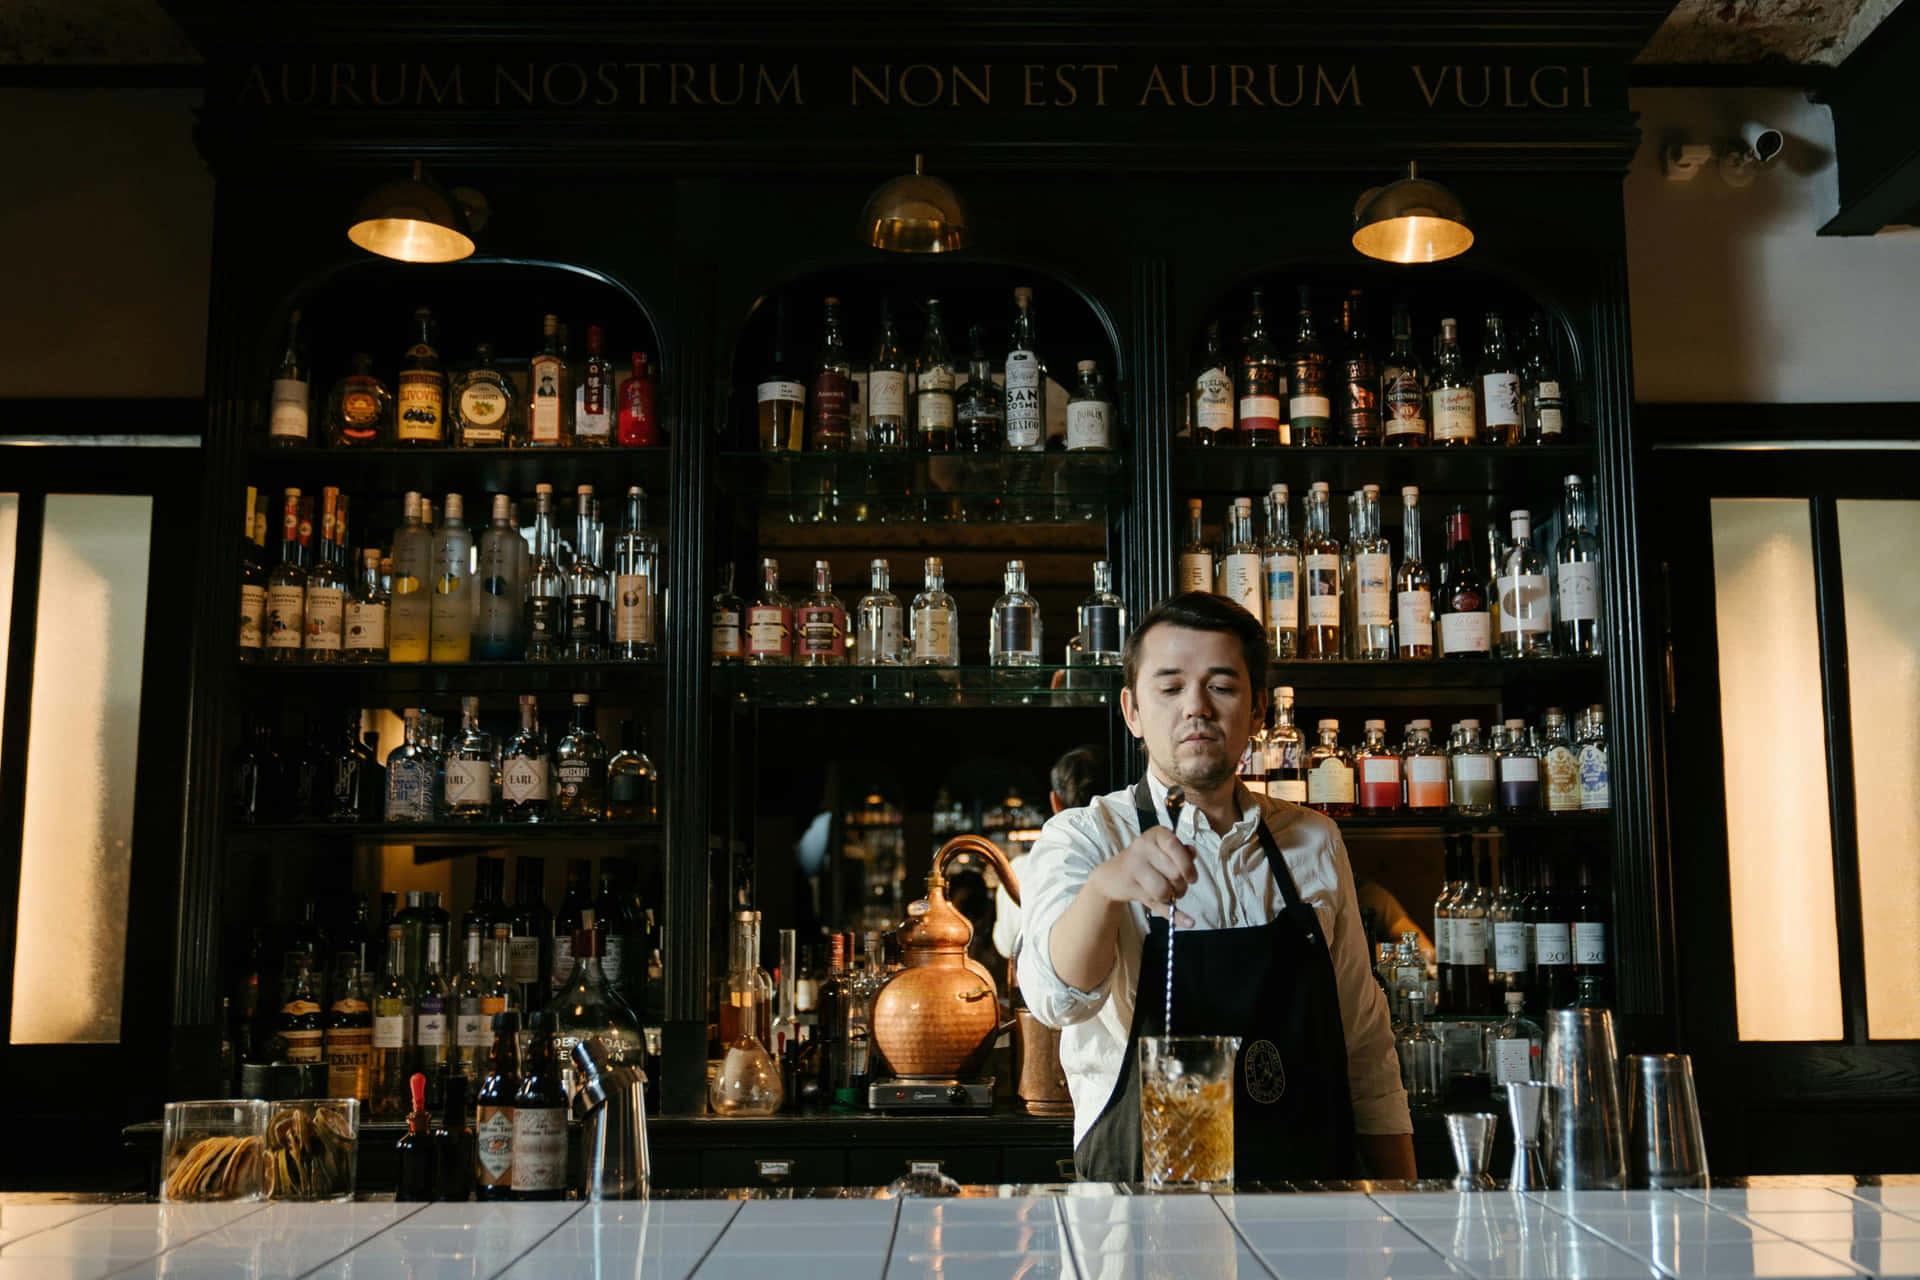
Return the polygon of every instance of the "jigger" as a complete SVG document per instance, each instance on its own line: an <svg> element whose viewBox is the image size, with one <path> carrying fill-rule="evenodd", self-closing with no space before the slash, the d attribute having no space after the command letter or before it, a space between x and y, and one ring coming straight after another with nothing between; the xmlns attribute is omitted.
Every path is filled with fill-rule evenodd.
<svg viewBox="0 0 1920 1280"><path fill-rule="evenodd" d="M1444 1116L1458 1171L1453 1185L1456 1191L1465 1192L1492 1189L1496 1185L1488 1171L1497 1133L1499 1118L1498 1113L1451 1113Z"/></svg>
<svg viewBox="0 0 1920 1280"><path fill-rule="evenodd" d="M1541 1145L1545 1115L1552 1089L1548 1084L1529 1082L1514 1082L1507 1085L1509 1112L1514 1131L1514 1153L1509 1179L1509 1189L1514 1192L1546 1190L1548 1185L1546 1160Z"/></svg>

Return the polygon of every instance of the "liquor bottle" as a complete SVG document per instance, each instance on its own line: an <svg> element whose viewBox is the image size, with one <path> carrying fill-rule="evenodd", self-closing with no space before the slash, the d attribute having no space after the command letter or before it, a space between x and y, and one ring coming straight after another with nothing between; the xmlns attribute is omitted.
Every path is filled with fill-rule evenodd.
<svg viewBox="0 0 1920 1280"><path fill-rule="evenodd" d="M1287 370L1265 327L1262 290L1252 291L1251 311L1236 384L1238 439L1235 443L1258 447L1288 445L1291 441L1288 413L1283 405L1288 389Z"/></svg>
<svg viewBox="0 0 1920 1280"><path fill-rule="evenodd" d="M435 342L433 314L429 308L419 307L413 313L413 342L403 356L398 381L398 411L395 443L401 447L437 447L446 444L445 404L446 400L446 381Z"/></svg>
<svg viewBox="0 0 1920 1280"><path fill-rule="evenodd" d="M1531 316L1524 350L1521 379L1525 414L1523 436L1525 442L1535 444L1559 444L1565 437L1564 399L1552 342L1547 332L1545 315L1536 312Z"/></svg>
<svg viewBox="0 0 1920 1280"><path fill-rule="evenodd" d="M1189 519L1188 537L1180 552L1178 582L1181 592L1213 592L1215 584L1214 557L1213 548L1205 541L1201 499L1187 499Z"/></svg>
<svg viewBox="0 0 1920 1280"><path fill-rule="evenodd" d="M1190 382L1188 398L1190 407L1189 434L1192 443L1199 446L1230 446L1239 442L1236 420L1234 386L1222 345L1218 320L1208 322L1204 348Z"/></svg>
<svg viewBox="0 0 1920 1280"><path fill-rule="evenodd" d="M1007 564L1004 576L1005 593L993 604L990 631L990 663L994 666L1038 666L1043 660L1043 629L1038 601L1028 593L1026 567L1022 560L1011 560Z"/></svg>
<svg viewBox="0 0 1920 1280"><path fill-rule="evenodd" d="M1016 312L1009 349L1004 363L1005 393L1006 448L1011 451L1039 452L1045 450L1047 427L1045 368L1037 352L1031 289L1022 285L1014 290Z"/></svg>
<svg viewBox="0 0 1920 1280"><path fill-rule="evenodd" d="M1340 559L1339 563L1341 656L1350 659L1358 658L1357 576L1355 572L1355 554L1362 527L1361 509L1364 491L1356 490L1346 494L1346 539L1340 542Z"/></svg>
<svg viewBox="0 0 1920 1280"><path fill-rule="evenodd" d="M1368 446L1382 443L1381 402L1381 370L1367 331L1363 290L1352 289L1343 300L1341 317L1343 370L1345 386L1341 441L1348 446Z"/></svg>
<svg viewBox="0 0 1920 1280"><path fill-rule="evenodd" d="M296 1063L318 1063L323 1061L323 1033L320 998L311 968L313 957L304 951L287 952L284 969L287 977L275 1031L284 1043L283 1060Z"/></svg>
<svg viewBox="0 0 1920 1280"><path fill-rule="evenodd" d="M657 413L657 384L651 359L645 351L632 351L631 356L631 373L621 388L617 430L618 443L623 447L654 447L664 443Z"/></svg>
<svg viewBox="0 0 1920 1280"><path fill-rule="evenodd" d="M1526 917L1526 894L1523 886L1524 866L1520 855L1509 852L1501 858L1499 889L1489 910L1493 973L1491 978L1493 989L1509 997L1522 996L1530 983L1532 967L1530 925Z"/></svg>
<svg viewBox="0 0 1920 1280"><path fill-rule="evenodd" d="M1521 380L1519 367L1507 348L1502 318L1498 312L1487 312L1484 318L1485 330L1477 373L1479 386L1479 427L1482 441L1487 444L1508 445L1518 443L1522 420Z"/></svg>
<svg viewBox="0 0 1920 1280"><path fill-rule="evenodd" d="M1266 761L1268 730L1266 724L1256 723L1254 730L1250 735L1237 767L1237 774L1240 782L1250 793L1263 796L1267 794L1266 773Z"/></svg>
<svg viewBox="0 0 1920 1280"><path fill-rule="evenodd" d="M1336 818L1349 816L1353 813L1356 792L1353 766L1350 758L1338 741L1339 720L1322 718L1317 724L1319 740L1309 751L1305 760L1307 793L1306 804Z"/></svg>
<svg viewBox="0 0 1920 1280"><path fill-rule="evenodd" d="M959 666L959 630L956 604L944 587L944 567L941 557L927 557L924 562L924 586L910 604L911 664L922 666Z"/></svg>
<svg viewBox="0 0 1920 1280"><path fill-rule="evenodd" d="M528 1024L532 1034L527 1048L523 1080L514 1096L511 1154L513 1200L563 1200L567 1194L567 1097L556 1058L553 1014L543 1010L532 1013Z"/></svg>
<svg viewBox="0 0 1920 1280"><path fill-rule="evenodd" d="M901 349L888 298L882 295L878 331L868 370L867 393L868 414L867 449L874 451L895 452L905 450L909 445L908 410L908 362Z"/></svg>
<svg viewBox="0 0 1920 1280"><path fill-rule="evenodd" d="M1578 887L1570 914L1573 970L1577 987L1591 986L1594 999L1603 1004L1609 987L1608 948L1609 911L1606 898L1595 885L1591 855L1585 855L1579 860Z"/></svg>
<svg viewBox="0 0 1920 1280"><path fill-rule="evenodd" d="M396 1145L398 1171L395 1194L396 1202L427 1202L436 1198L438 1163L432 1138L428 1096L428 1076L421 1071L409 1074L411 1108L407 1114L407 1129Z"/></svg>
<svg viewBox="0 0 1920 1280"><path fill-rule="evenodd" d="M659 542L647 529L644 490L637 485L627 489L625 528L617 545L612 573L613 612L611 657L623 660L648 660L659 657L656 623L658 616L659 590Z"/></svg>
<svg viewBox="0 0 1920 1280"><path fill-rule="evenodd" d="M942 304L937 297L927 301L927 323L920 350L914 364L914 416L918 446L930 452L948 452L954 448L955 423L954 370L942 319Z"/></svg>
<svg viewBox="0 0 1920 1280"><path fill-rule="evenodd" d="M1262 546L1263 608L1270 650L1276 661L1296 661L1300 652L1299 614L1300 548L1290 533L1289 490L1285 484L1274 484L1266 497L1267 536Z"/></svg>
<svg viewBox="0 0 1920 1280"><path fill-rule="evenodd" d="M1408 1021L1395 1032L1395 1048L1400 1067L1403 1086L1409 1103L1415 1106L1434 1106L1441 1102L1445 1079L1444 1045L1426 1026L1427 1009L1424 999L1408 1003Z"/></svg>
<svg viewBox="0 0 1920 1280"><path fill-rule="evenodd" d="M819 985L816 1001L816 1038L823 1060L823 1089L827 1101L838 1107L852 1107L856 1102L852 1087L852 1050L850 1035L853 1013L853 991L846 972L845 935L835 932L829 934L827 979Z"/></svg>
<svg viewBox="0 0 1920 1280"><path fill-rule="evenodd" d="M489 929L477 921L462 925L462 965L449 987L453 1006L449 1085L456 1081L478 1084L484 1074L487 1052L491 1045L491 1011L486 1009Z"/></svg>
<svg viewBox="0 0 1920 1280"><path fill-rule="evenodd" d="M1108 398L1095 361L1083 359L1076 364L1078 379L1067 406L1066 447L1069 451L1108 450L1113 449L1113 407Z"/></svg>
<svg viewBox="0 0 1920 1280"><path fill-rule="evenodd" d="M525 586L522 571L526 556L525 540L513 524L511 502L504 493L493 496L490 524L478 542L478 571L472 587L476 594L476 609L472 623L471 646L473 656L486 661L513 660L521 655Z"/></svg>
<svg viewBox="0 0 1920 1280"><path fill-rule="evenodd" d="M1312 312L1309 286L1300 285L1298 322L1289 371L1290 392L1288 401L1291 443L1297 446L1321 446L1331 443L1332 391L1332 366L1327 351L1319 340Z"/></svg>
<svg viewBox="0 0 1920 1280"><path fill-rule="evenodd" d="M1127 632L1125 603L1112 590L1111 564L1103 559L1093 565L1093 592L1080 603L1077 612L1078 635L1082 660L1090 666L1120 666Z"/></svg>
<svg viewBox="0 0 1920 1280"><path fill-rule="evenodd" d="M656 822L660 815L660 779L657 767L645 751L642 726L637 721L629 720L621 723L620 748L607 763L607 815L610 820L624 822Z"/></svg>
<svg viewBox="0 0 1920 1280"><path fill-rule="evenodd" d="M1538 1082L1544 1079L1543 1054L1544 1035L1540 1026L1523 1015L1525 996L1522 990L1509 990L1504 997L1506 1015L1496 1027L1489 1045L1489 1069L1493 1085L1498 1089L1510 1083Z"/></svg>
<svg viewBox="0 0 1920 1280"><path fill-rule="evenodd" d="M724 1045L743 1035L753 1035L763 1046L773 1043L773 982L760 963L760 933L761 913L753 910L740 910L733 913L730 931L729 968L725 980L725 997L719 1008L719 1036Z"/></svg>
<svg viewBox="0 0 1920 1280"><path fill-rule="evenodd" d="M1392 345L1382 369L1382 385L1384 444L1395 447L1420 447L1427 444L1429 436L1428 393L1425 373L1411 339L1411 323L1407 305L1399 302L1394 308Z"/></svg>
<svg viewBox="0 0 1920 1280"><path fill-rule="evenodd" d="M343 951L335 954L329 1004L323 1032L323 1057L327 1064L329 1096L357 1098L364 1111L372 1106L372 1010L370 992L358 951Z"/></svg>
<svg viewBox="0 0 1920 1280"><path fill-rule="evenodd" d="M461 448L505 448L515 425L518 394L511 380L493 364L493 346L485 341L476 345L471 363L453 374L448 385L447 396L452 428L452 442Z"/></svg>
<svg viewBox="0 0 1920 1280"><path fill-rule="evenodd" d="M393 435L394 405L393 395L374 373L372 356L363 352L351 355L349 363L350 372L336 381L330 393L327 408L327 430L329 443L335 447L367 447L387 444Z"/></svg>
<svg viewBox="0 0 1920 1280"><path fill-rule="evenodd" d="M1449 791L1451 808L1456 815L1475 817L1490 815L1494 810L1496 794L1495 773L1493 754L1481 740L1481 723L1476 719L1463 719L1460 724L1449 754Z"/></svg>
<svg viewBox="0 0 1920 1280"><path fill-rule="evenodd" d="M552 957L551 974L552 993L556 994L565 989L573 977L576 935L590 930L586 929L586 914L590 909L587 882L589 863L584 859L567 859L565 873L565 889L559 906L552 916L550 945Z"/></svg>
<svg viewBox="0 0 1920 1280"><path fill-rule="evenodd" d="M798 451L803 447L806 389L789 363L790 333L786 298L782 296L775 300L775 327L769 362L758 380L755 390L757 430L760 449L770 452Z"/></svg>
<svg viewBox="0 0 1920 1280"><path fill-rule="evenodd" d="M306 658L309 662L333 664L343 661L343 631L348 581L336 558L337 532L345 532L340 520L342 503L340 491L333 487L325 487L322 494L319 550L308 573L303 604Z"/></svg>
<svg viewBox="0 0 1920 1280"><path fill-rule="evenodd" d="M1361 747L1354 755L1360 810L1369 813L1382 813L1400 810L1403 802L1400 756L1388 747L1385 740L1385 720L1369 719L1364 722L1365 736Z"/></svg>
<svg viewBox="0 0 1920 1280"><path fill-rule="evenodd" d="M1397 626L1397 657L1408 660L1427 660L1433 658L1432 582L1423 558L1418 487L1403 487L1403 560L1394 581L1394 595Z"/></svg>
<svg viewBox="0 0 1920 1280"><path fill-rule="evenodd" d="M606 811L606 774L608 753L605 744L593 728L589 694L577 692L571 695L574 722L554 750L554 806L559 820L571 822L598 822L604 819Z"/></svg>
<svg viewBox="0 0 1920 1280"><path fill-rule="evenodd" d="M452 1075L447 1082L442 1125L434 1129L432 1136L437 1166L435 1199L445 1202L463 1202L473 1198L475 1187L476 1140L474 1130L468 1125L466 1105L470 1077L463 1075Z"/></svg>
<svg viewBox="0 0 1920 1280"><path fill-rule="evenodd" d="M404 497L402 527L395 532L391 552L392 565L388 622L389 662L411 663L428 661L430 646L431 595L427 588L432 579L432 534L422 520L422 498L418 492L409 492Z"/></svg>
<svg viewBox="0 0 1920 1280"><path fill-rule="evenodd" d="M602 859L598 880L599 890L593 901L594 928L603 940L599 958L602 974L608 986L616 993L623 992L630 965L644 966L646 957L636 936L640 930L627 905L627 895L619 881L618 865Z"/></svg>
<svg viewBox="0 0 1920 1280"><path fill-rule="evenodd" d="M371 1115L385 1119L404 1114L404 1088L411 1071L413 990L406 978L405 934L403 925L395 919L386 928L386 957L372 998L370 1081L372 1096Z"/></svg>
<svg viewBox="0 0 1920 1280"><path fill-rule="evenodd" d="M1587 728L1579 740L1577 752L1580 783L1580 806L1583 811L1604 811L1610 808L1610 780L1608 742L1605 726L1605 711L1603 706L1596 704L1587 708Z"/></svg>
<svg viewBox="0 0 1920 1280"><path fill-rule="evenodd" d="M567 580L557 561L556 537L553 521L553 490L550 484L538 484L536 488L536 510L532 548L527 570L523 628L525 660L532 662L557 661L564 655L567 641Z"/></svg>
<svg viewBox="0 0 1920 1280"><path fill-rule="evenodd" d="M1532 985L1529 989L1530 1011L1539 1013L1570 1006L1575 996L1571 910L1573 903L1556 886L1557 875L1550 863L1543 861L1539 866L1540 884L1532 896L1534 968Z"/></svg>
<svg viewBox="0 0 1920 1280"><path fill-rule="evenodd" d="M714 594L710 606L711 658L716 663L737 663L744 660L746 649L744 626L745 605L734 590L734 565L729 562L719 566L719 590Z"/></svg>
<svg viewBox="0 0 1920 1280"><path fill-rule="evenodd" d="M272 380L268 425L269 443L276 447L306 447L313 443L310 428L312 395L310 373L302 352L299 331L301 314L296 308L289 315L285 348Z"/></svg>
<svg viewBox="0 0 1920 1280"><path fill-rule="evenodd" d="M1295 692L1291 686L1281 686L1275 691L1276 705L1273 724L1268 731L1266 745L1266 795L1297 804L1307 803L1304 742L1293 718Z"/></svg>
<svg viewBox="0 0 1920 1280"><path fill-rule="evenodd" d="M1431 739L1431 721L1416 718L1408 723L1401 753L1409 810L1425 814L1445 813L1449 802L1449 761L1445 752L1435 747Z"/></svg>
<svg viewBox="0 0 1920 1280"><path fill-rule="evenodd" d="M1471 834L1463 833L1459 837L1466 876L1460 895L1455 900L1451 932L1456 986L1454 1012L1481 1015L1491 1011L1487 925L1491 896L1481 879L1478 847Z"/></svg>
<svg viewBox="0 0 1920 1280"><path fill-rule="evenodd" d="M551 938L551 914L545 904L543 894L544 861L536 856L521 856L516 865L516 890L507 949L507 977L515 993L515 1002L522 1010L544 1006L550 993Z"/></svg>
<svg viewBox="0 0 1920 1280"><path fill-rule="evenodd" d="M1496 754L1497 793L1500 811L1508 813L1535 813L1541 808L1542 794L1539 758L1532 746L1524 720L1510 719L1505 724L1505 741Z"/></svg>
<svg viewBox="0 0 1920 1280"><path fill-rule="evenodd" d="M385 781L383 768L361 737L361 711L356 708L345 713L338 746L330 753L324 791L325 819L339 823L368 823L380 821L384 808Z"/></svg>
<svg viewBox="0 0 1920 1280"><path fill-rule="evenodd" d="M434 662L465 662L471 659L476 604L473 593L473 536L464 521L463 500L460 494L446 494L441 525L434 531L431 551L432 593L430 608L430 653Z"/></svg>
<svg viewBox="0 0 1920 1280"><path fill-rule="evenodd" d="M1390 544L1382 532L1377 489L1368 485L1363 492L1360 535L1353 541L1356 622L1354 657L1368 660L1384 660L1395 657L1394 613L1396 596Z"/></svg>
<svg viewBox="0 0 1920 1280"><path fill-rule="evenodd" d="M1448 551L1441 570L1439 608L1440 656L1444 658L1484 659L1490 656L1491 619L1489 615L1485 585L1471 538L1468 516L1464 508L1456 505L1447 517Z"/></svg>
<svg viewBox="0 0 1920 1280"><path fill-rule="evenodd" d="M493 738L481 728L479 721L479 699L474 696L462 697L462 725L447 754L444 782L444 805L449 820L456 822L489 822L497 820Z"/></svg>
<svg viewBox="0 0 1920 1280"><path fill-rule="evenodd" d="M1251 498L1235 498L1230 505L1220 570L1218 594L1240 605L1264 626L1264 592L1262 552L1253 535Z"/></svg>
<svg viewBox="0 0 1920 1280"><path fill-rule="evenodd" d="M1556 630L1561 652L1568 656L1592 656L1601 653L1599 622L1600 548L1592 529L1584 482L1578 475L1564 476L1560 535L1555 552L1557 580L1557 613Z"/></svg>
<svg viewBox="0 0 1920 1280"><path fill-rule="evenodd" d="M831 567L827 560L816 560L814 568L814 593L798 604L795 610L793 664L800 666L837 666L846 664L847 615L844 605L833 592Z"/></svg>
<svg viewBox="0 0 1920 1280"><path fill-rule="evenodd" d="M251 664L261 661L264 643L267 569L252 537L257 503L262 496L256 488L248 486L240 561L240 617L237 642L237 656L240 663Z"/></svg>
<svg viewBox="0 0 1920 1280"><path fill-rule="evenodd" d="M518 1011L508 1010L497 1013L490 1019L491 1046L487 1068L476 1095L475 1133L476 1141L475 1193L480 1200L503 1200L512 1197L513 1101L519 1085L517 1035L521 1019Z"/></svg>
<svg viewBox="0 0 1920 1280"><path fill-rule="evenodd" d="M284 806L282 762L273 748L272 730L267 723L254 721L252 714L247 713L249 743L240 753L235 768L231 815L235 821L245 823L271 822L278 819Z"/></svg>
<svg viewBox="0 0 1920 1280"><path fill-rule="evenodd" d="M300 490L289 488L283 493L281 559L266 576L265 599L265 656L268 663L296 663L303 659L305 591L307 576L300 559Z"/></svg>
<svg viewBox="0 0 1920 1280"><path fill-rule="evenodd" d="M598 1037L615 1065L642 1066L647 1056L638 1016L609 979L603 966L607 936L598 927L584 927L576 931L571 942L571 971L565 987L557 992L548 1010L552 1015L563 1084L571 1091L577 1083L572 1065L572 1049L582 1040Z"/></svg>
<svg viewBox="0 0 1920 1280"><path fill-rule="evenodd" d="M776 559L764 558L761 563L763 584L760 593L746 611L746 662L750 665L791 665L793 646L793 611L791 603L779 590L779 565Z"/></svg>
<svg viewBox="0 0 1920 1280"><path fill-rule="evenodd" d="M1329 485L1325 482L1313 482L1307 496L1305 533L1302 542L1305 593L1301 656L1308 659L1339 659L1342 655L1340 605L1342 596L1340 571L1341 547L1333 538L1330 530Z"/></svg>
<svg viewBox="0 0 1920 1280"><path fill-rule="evenodd" d="M870 591L859 599L857 606L857 622L854 663L861 666L887 666L902 665L906 659L903 641L905 619L899 598L890 591L890 567L886 559L873 559L870 565Z"/></svg>
<svg viewBox="0 0 1920 1280"><path fill-rule="evenodd" d="M536 698L532 695L520 695L520 727L503 749L500 771L503 820L511 822L541 822L551 819L552 801L551 761L546 743L538 727Z"/></svg>
<svg viewBox="0 0 1920 1280"><path fill-rule="evenodd" d="M821 347L814 371L810 395L807 399L808 448L817 451L844 451L849 448L852 383L852 369L845 350L837 297L826 297L824 304Z"/></svg>
<svg viewBox="0 0 1920 1280"><path fill-rule="evenodd" d="M1513 541L1507 548L1498 583L1501 657L1509 658L1553 656L1554 646L1551 625L1551 599L1544 560L1530 543L1531 513L1517 510L1510 513Z"/></svg>
<svg viewBox="0 0 1920 1280"><path fill-rule="evenodd" d="M378 663L387 661L389 596L382 584L379 566L380 556L378 548L367 548L362 552L360 572L346 599L343 629L343 659L349 663Z"/></svg>
<svg viewBox="0 0 1920 1280"><path fill-rule="evenodd" d="M604 604L608 593L605 575L595 562L594 544L597 536L593 508L593 485L581 484L576 490L576 527L573 557L566 573L565 657L575 661L597 661L602 657L605 640Z"/></svg>
<svg viewBox="0 0 1920 1280"><path fill-rule="evenodd" d="M515 440L516 444L531 447L564 447L570 444L572 436L568 411L571 401L568 367L560 346L558 318L547 314L542 321L542 349L530 359L528 372L530 388L529 405L523 437Z"/></svg>
<svg viewBox="0 0 1920 1280"><path fill-rule="evenodd" d="M581 364L574 402L574 444L579 447L606 448L612 445L616 413L614 367L605 357L603 331L599 325L589 325L587 332L586 357Z"/></svg>
<svg viewBox="0 0 1920 1280"><path fill-rule="evenodd" d="M1443 837L1443 885L1432 907L1435 969L1440 1008L1451 1013L1451 994L1458 984L1454 971L1454 944L1452 932L1455 904L1466 886L1457 839L1451 834Z"/></svg>
<svg viewBox="0 0 1920 1280"><path fill-rule="evenodd" d="M437 773L431 753L423 743L421 733L422 709L410 708L404 712L405 735L403 742L390 753L386 762L387 787L384 815L386 822L433 822L437 815Z"/></svg>
<svg viewBox="0 0 1920 1280"><path fill-rule="evenodd" d="M1545 808L1549 813L1575 813L1581 811L1581 789L1579 764L1569 732L1564 711L1558 707L1547 707L1542 716L1541 769L1545 776L1544 788Z"/></svg>
<svg viewBox="0 0 1920 1280"><path fill-rule="evenodd" d="M1443 447L1457 447L1475 444L1478 440L1478 399L1473 381L1467 375L1459 348L1457 323L1452 317L1442 320L1435 367L1430 383L1430 421L1433 444Z"/></svg>
<svg viewBox="0 0 1920 1280"><path fill-rule="evenodd" d="M968 379L958 396L956 404L956 450L965 453L995 453L1004 447L1007 432L1004 394L993 378L993 363L987 348L983 327L976 325L970 329L969 340L971 348Z"/></svg>

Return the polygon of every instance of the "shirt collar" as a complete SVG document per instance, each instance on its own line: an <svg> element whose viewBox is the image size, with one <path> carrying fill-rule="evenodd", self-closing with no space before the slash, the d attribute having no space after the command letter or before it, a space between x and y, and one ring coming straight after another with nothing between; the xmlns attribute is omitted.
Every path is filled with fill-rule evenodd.
<svg viewBox="0 0 1920 1280"><path fill-rule="evenodd" d="M1150 767L1146 775L1149 791L1158 819L1169 826L1176 836L1190 842L1198 834L1199 824L1207 821L1198 806L1190 804L1184 807L1181 821L1185 826L1177 826L1167 820L1166 794L1169 788ZM1263 811L1256 797L1242 783L1235 781L1235 806L1241 811L1241 818L1225 833L1217 833L1223 838L1228 835L1243 836L1251 832L1255 824L1263 818Z"/></svg>

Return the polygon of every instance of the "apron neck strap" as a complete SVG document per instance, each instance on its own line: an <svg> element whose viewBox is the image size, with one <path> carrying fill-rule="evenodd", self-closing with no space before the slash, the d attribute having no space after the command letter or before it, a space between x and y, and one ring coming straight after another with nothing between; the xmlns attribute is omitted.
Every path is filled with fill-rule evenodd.
<svg viewBox="0 0 1920 1280"><path fill-rule="evenodd" d="M1284 906L1289 909L1301 908L1303 904L1293 878L1264 815L1256 826L1257 835L1282 895ZM1143 775L1134 788L1134 797L1140 830L1142 834L1160 824L1158 808L1153 799L1148 775Z"/></svg>

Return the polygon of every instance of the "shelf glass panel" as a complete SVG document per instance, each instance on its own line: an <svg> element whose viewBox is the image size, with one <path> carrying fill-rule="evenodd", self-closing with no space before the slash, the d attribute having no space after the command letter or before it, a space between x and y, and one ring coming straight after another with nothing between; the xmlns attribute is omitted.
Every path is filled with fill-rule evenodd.
<svg viewBox="0 0 1920 1280"><path fill-rule="evenodd" d="M722 489L738 497L764 499L762 518L802 524L963 523L1055 524L1105 520L1110 504L1124 495L1128 456L1119 452L958 454L912 451L895 453L805 453L729 452L719 456L719 478Z"/></svg>
<svg viewBox="0 0 1920 1280"><path fill-rule="evenodd" d="M537 483L551 483L562 496L581 484L593 484L602 495L622 493L627 485L639 484L649 492L649 520L657 526L664 522L670 461L668 448L470 448L269 448L256 445L245 460L247 481L269 488L337 484L351 494L400 493L413 489L436 496L454 491L467 497L470 524L484 526L486 514L476 496L495 492L530 497ZM530 506L521 514L531 524Z"/></svg>
<svg viewBox="0 0 1920 1280"><path fill-rule="evenodd" d="M1406 485L1418 485L1426 502L1435 494L1557 491L1564 474L1591 475L1596 454L1590 445L1428 447L1418 448L1354 447L1204 448L1176 444L1172 454L1173 492L1188 495L1263 493L1272 483L1287 483L1296 497L1312 482L1325 481L1336 495L1372 483L1391 493Z"/></svg>
<svg viewBox="0 0 1920 1280"><path fill-rule="evenodd" d="M662 822L409 824L391 823L312 823L230 824L227 838L235 843L293 846L336 843L369 846L459 847L475 850L545 844L614 844L659 845L665 841L666 827Z"/></svg>
<svg viewBox="0 0 1920 1280"><path fill-rule="evenodd" d="M1596 657L1565 658L1409 661L1394 660L1378 661L1345 660L1270 662L1267 679L1270 687L1291 686L1302 700L1321 690L1498 690L1510 687L1565 683L1575 690L1606 679L1606 660Z"/></svg>
<svg viewBox="0 0 1920 1280"><path fill-rule="evenodd" d="M1117 707L1121 668L1046 666L1024 667L757 667L726 665L714 667L714 687L718 695L740 703L765 707L1090 708Z"/></svg>
<svg viewBox="0 0 1920 1280"><path fill-rule="evenodd" d="M521 661L450 663L245 665L237 668L240 684L250 693L300 697L355 693L362 695L438 695L590 692L656 694L663 689L664 661L649 661L532 663Z"/></svg>

